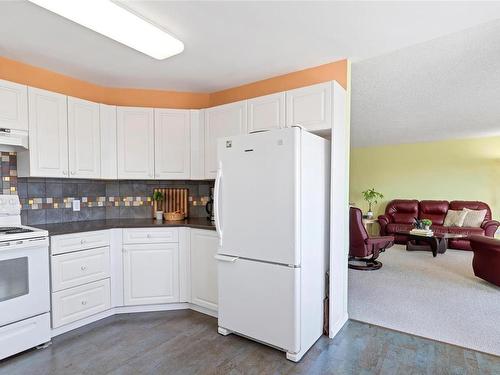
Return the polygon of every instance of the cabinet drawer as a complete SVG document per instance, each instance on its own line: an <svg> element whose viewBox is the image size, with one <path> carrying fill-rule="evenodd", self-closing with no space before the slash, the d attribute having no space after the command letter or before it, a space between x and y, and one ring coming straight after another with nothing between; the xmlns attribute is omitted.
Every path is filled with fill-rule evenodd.
<svg viewBox="0 0 500 375"><path fill-rule="evenodd" d="M163 243L174 243L178 242L178 228L136 228L132 229L123 229L123 244L140 244Z"/></svg>
<svg viewBox="0 0 500 375"><path fill-rule="evenodd" d="M110 279L103 280L53 293L52 294L52 319L53 329L109 309L110 307Z"/></svg>
<svg viewBox="0 0 500 375"><path fill-rule="evenodd" d="M110 250L108 246L99 248L74 252L53 256L51 257L52 269L52 291L54 292L84 284L110 277Z"/></svg>
<svg viewBox="0 0 500 375"><path fill-rule="evenodd" d="M109 246L110 240L109 230L104 230L102 231L98 231L78 233L65 235L53 236L51 238L51 254L53 255L67 253L87 249Z"/></svg>

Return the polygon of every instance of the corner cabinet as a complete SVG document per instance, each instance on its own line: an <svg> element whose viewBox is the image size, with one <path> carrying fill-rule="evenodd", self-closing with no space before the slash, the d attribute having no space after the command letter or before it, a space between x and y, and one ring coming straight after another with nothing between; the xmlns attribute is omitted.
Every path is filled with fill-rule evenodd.
<svg viewBox="0 0 500 375"><path fill-rule="evenodd" d="M118 179L150 179L154 178L154 113L152 108L128 107L117 107L117 155Z"/></svg>
<svg viewBox="0 0 500 375"><path fill-rule="evenodd" d="M101 178L106 179L117 179L117 123L116 106L111 105L99 104L100 139L100 150L101 158L100 162L101 174Z"/></svg>
<svg viewBox="0 0 500 375"><path fill-rule="evenodd" d="M0 127L4 128L27 131L28 129L28 91L27 86L3 80L0 80Z"/></svg>
<svg viewBox="0 0 500 375"><path fill-rule="evenodd" d="M69 169L70 177L75 178L101 178L101 154L100 131L100 121L99 104L78 98L68 97L68 123L69 157Z"/></svg>
<svg viewBox="0 0 500 375"><path fill-rule="evenodd" d="M29 107L29 151L23 151L19 153L18 174L21 177L68 177L69 173L68 166L68 132L67 109L67 96L56 93L30 87L28 91Z"/></svg>
<svg viewBox="0 0 500 375"><path fill-rule="evenodd" d="M285 93L282 92L274 94L268 95L247 100L248 114L248 132L285 128Z"/></svg>
<svg viewBox="0 0 500 375"><path fill-rule="evenodd" d="M217 139L225 137L247 133L247 101L238 102L214 107L205 110L205 125L204 129L205 143L205 178L210 179L215 179L217 174Z"/></svg>
<svg viewBox="0 0 500 375"><path fill-rule="evenodd" d="M190 110L177 109L155 109L154 113L155 117L154 125L155 131L155 178L160 179L190 179L190 155L191 151L190 136L190 130L191 126L190 119Z"/></svg>
<svg viewBox="0 0 500 375"><path fill-rule="evenodd" d="M332 81L287 91L286 94L286 124L288 127L296 125L300 125L305 129L312 132L326 130L332 128Z"/></svg>
<svg viewBox="0 0 500 375"><path fill-rule="evenodd" d="M177 243L169 244L148 244L124 245L123 250L124 300L124 305L133 305L154 304L179 302L179 248Z"/></svg>
<svg viewBox="0 0 500 375"><path fill-rule="evenodd" d="M212 310L216 311L218 307L218 294L217 271L217 264L215 258L219 242L217 232L209 230L192 229L190 235L191 283L191 302L196 305Z"/></svg>

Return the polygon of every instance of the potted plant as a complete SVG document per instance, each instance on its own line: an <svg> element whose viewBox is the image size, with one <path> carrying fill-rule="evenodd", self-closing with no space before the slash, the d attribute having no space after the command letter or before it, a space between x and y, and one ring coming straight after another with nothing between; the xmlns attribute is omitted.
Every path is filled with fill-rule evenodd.
<svg viewBox="0 0 500 375"><path fill-rule="evenodd" d="M164 194L160 191L159 190L155 190L152 198L155 203L155 215L157 221L162 221L163 219L163 211L161 210L156 210L158 207L162 207L161 206L160 202L162 202L164 198Z"/></svg>
<svg viewBox="0 0 500 375"><path fill-rule="evenodd" d="M372 204L377 204L379 199L382 199L384 196L373 188L369 189L362 192L364 200L368 202L369 206L369 208L366 217L370 219L373 218Z"/></svg>
<svg viewBox="0 0 500 375"><path fill-rule="evenodd" d="M429 219L422 219L421 222L422 223L424 227L423 229L428 230L429 230L431 225L432 225L432 221Z"/></svg>

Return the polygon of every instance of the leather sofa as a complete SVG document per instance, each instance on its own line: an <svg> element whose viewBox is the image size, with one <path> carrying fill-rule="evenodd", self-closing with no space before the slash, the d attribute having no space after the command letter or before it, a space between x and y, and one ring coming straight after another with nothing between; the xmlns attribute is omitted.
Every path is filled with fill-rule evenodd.
<svg viewBox="0 0 500 375"><path fill-rule="evenodd" d="M472 262L474 273L476 276L496 285L500 287L500 240L492 238L488 238L483 236L476 236L474 235L470 237L470 243L474 252L473 263Z"/></svg>
<svg viewBox="0 0 500 375"><path fill-rule="evenodd" d="M402 244L406 244L407 240L407 236L395 234L399 231L405 231L413 229L414 218L423 219L429 219L433 222L431 229L436 233L450 233L468 235L479 235L493 237L500 224L498 221L492 220L491 209L486 203L477 201L453 201L449 202L444 200L413 200L397 199L388 203L384 215L379 216L380 232L380 236L395 235L395 243ZM454 210L462 210L464 207L473 210L487 210L485 218L480 228L472 227L447 227L443 226L446 215L449 209ZM460 239L450 239L448 243L449 248L464 250L472 250L468 238L462 238Z"/></svg>

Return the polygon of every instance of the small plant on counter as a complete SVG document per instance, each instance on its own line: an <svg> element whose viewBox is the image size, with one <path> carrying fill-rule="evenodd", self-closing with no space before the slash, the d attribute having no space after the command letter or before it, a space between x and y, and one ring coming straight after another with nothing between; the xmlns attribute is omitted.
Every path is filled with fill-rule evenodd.
<svg viewBox="0 0 500 375"><path fill-rule="evenodd" d="M379 199L380 199L384 198L383 194L382 194L378 192L373 188L369 189L362 192L364 200L369 203L369 208L367 214L368 219L373 217L372 204L377 204Z"/></svg>
<svg viewBox="0 0 500 375"><path fill-rule="evenodd" d="M156 201L156 207L160 206L159 205L159 202L163 201L164 197L164 195L161 191L157 190L156 189L153 193L153 197L152 198L155 203ZM161 221L163 220L163 211L159 210L156 210L155 213L156 220Z"/></svg>

